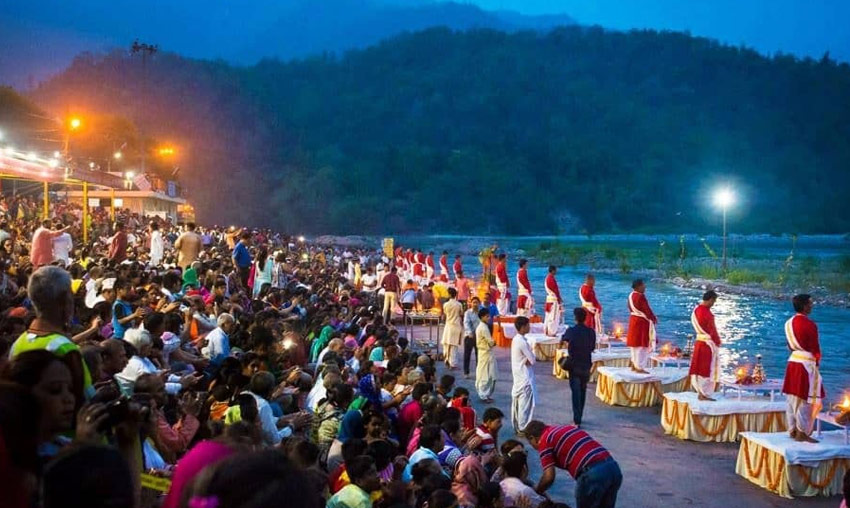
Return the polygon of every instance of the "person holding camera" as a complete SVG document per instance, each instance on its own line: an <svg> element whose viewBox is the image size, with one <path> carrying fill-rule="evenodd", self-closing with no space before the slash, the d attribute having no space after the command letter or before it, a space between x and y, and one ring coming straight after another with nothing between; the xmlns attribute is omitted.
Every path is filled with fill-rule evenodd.
<svg viewBox="0 0 850 508"><path fill-rule="evenodd" d="M586 326L587 310L581 307L574 308L575 326L568 328L562 336L561 342L567 342L568 356L562 358L562 368L568 372L570 387L572 395L573 420L576 426L581 425L586 398L586 390L592 367L592 353L596 346L596 332L591 328Z"/></svg>

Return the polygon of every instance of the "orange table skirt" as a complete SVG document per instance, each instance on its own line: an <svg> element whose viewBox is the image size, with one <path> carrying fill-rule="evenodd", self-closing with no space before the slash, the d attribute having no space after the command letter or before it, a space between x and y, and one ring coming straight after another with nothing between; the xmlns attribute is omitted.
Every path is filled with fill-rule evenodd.
<svg viewBox="0 0 850 508"><path fill-rule="evenodd" d="M516 317L518 316L498 316L494 320L492 335L496 346L509 348L511 344L511 338L505 336L504 331L500 323L515 323ZM543 321L541 316L537 315L529 316L530 323L542 323Z"/></svg>

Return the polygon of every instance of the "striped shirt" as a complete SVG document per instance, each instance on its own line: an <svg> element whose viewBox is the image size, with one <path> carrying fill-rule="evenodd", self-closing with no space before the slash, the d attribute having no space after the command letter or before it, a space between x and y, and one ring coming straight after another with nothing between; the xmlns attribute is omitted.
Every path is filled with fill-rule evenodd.
<svg viewBox="0 0 850 508"><path fill-rule="evenodd" d="M571 476L575 477L585 467L611 457L610 453L587 433L572 424L562 426L549 426L545 428L539 442L538 449L542 469L545 470L554 466L568 471Z"/></svg>
<svg viewBox="0 0 850 508"><path fill-rule="evenodd" d="M490 431L486 426L482 424L475 429L477 436L482 440L480 445L475 449L482 452L486 452L494 448L496 444L495 440Z"/></svg>

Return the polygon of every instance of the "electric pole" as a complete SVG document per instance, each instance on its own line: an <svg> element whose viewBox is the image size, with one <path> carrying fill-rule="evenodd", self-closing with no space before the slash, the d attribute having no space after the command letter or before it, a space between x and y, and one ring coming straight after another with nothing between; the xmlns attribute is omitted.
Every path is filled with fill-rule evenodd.
<svg viewBox="0 0 850 508"><path fill-rule="evenodd" d="M131 54L141 54L142 62L142 101L146 100L147 90L147 76L146 61L149 56L153 56L158 50L158 46L145 43L141 43L136 39L131 46ZM141 123L140 121L138 126L141 148L141 174L145 174L146 153L145 138L141 128Z"/></svg>

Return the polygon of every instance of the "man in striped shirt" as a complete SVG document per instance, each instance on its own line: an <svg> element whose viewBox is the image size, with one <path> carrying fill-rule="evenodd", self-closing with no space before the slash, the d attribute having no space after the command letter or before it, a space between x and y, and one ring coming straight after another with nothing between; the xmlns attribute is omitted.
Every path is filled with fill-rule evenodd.
<svg viewBox="0 0 850 508"><path fill-rule="evenodd" d="M575 495L577 508L613 508L616 504L617 493L622 483L622 474L618 465L608 451L583 430L573 425L549 426L538 420L532 420L524 430L530 444L537 449L540 457L543 474L536 488L537 492L542 495L555 481L555 468L565 469L576 480Z"/></svg>

